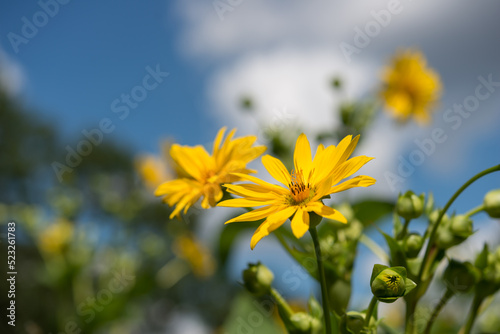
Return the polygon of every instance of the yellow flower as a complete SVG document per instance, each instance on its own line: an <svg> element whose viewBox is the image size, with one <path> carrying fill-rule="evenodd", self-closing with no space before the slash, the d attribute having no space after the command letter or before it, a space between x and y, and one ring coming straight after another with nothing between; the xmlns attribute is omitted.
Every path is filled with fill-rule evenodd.
<svg viewBox="0 0 500 334"><path fill-rule="evenodd" d="M168 173L168 169L165 162L160 158L154 155L149 154L147 155L142 155L136 158L135 163L135 167L138 173L141 177L146 186L150 189L156 189L156 187L166 180L170 179L173 177Z"/></svg>
<svg viewBox="0 0 500 334"><path fill-rule="evenodd" d="M279 227L289 218L293 216L291 223L293 234L298 238L302 237L309 228L309 213L313 212L323 217L346 223L346 218L338 211L323 204L321 200L326 196L355 187L366 187L374 184L376 179L366 176L358 176L339 184L340 181L352 175L373 158L360 156L348 159L357 145L359 137L346 136L337 146L326 147L319 145L313 160L309 142L305 135L301 134L297 140L294 153L294 169L290 174L281 161L269 155L263 156L262 161L269 174L286 187L268 183L252 176L240 174L235 175L256 184L225 185L230 193L244 197L223 201L217 206L234 207L247 207L264 206L229 220L225 223L248 221L254 221L266 218L256 231L251 240L252 250L260 240Z"/></svg>
<svg viewBox="0 0 500 334"><path fill-rule="evenodd" d="M427 67L426 60L422 53L415 51L406 50L398 53L393 59L391 66L385 69L382 76L384 87L381 93L385 101L386 106L394 117L400 121L407 121L410 116L414 117L419 124L428 124L430 120L430 112L435 108L441 93L441 84L439 76L435 71Z"/></svg>
<svg viewBox="0 0 500 334"><path fill-rule="evenodd" d="M216 268L216 262L207 248L203 246L200 242L190 235L185 235L176 238L173 247L174 252L178 257L183 259L188 262L194 274L199 277L204 278L212 276Z"/></svg>
<svg viewBox="0 0 500 334"><path fill-rule="evenodd" d="M201 206L205 209L215 206L217 202L221 200L223 194L221 183L230 183L240 180L240 176L233 174L244 175L256 172L246 168L247 164L259 156L266 150L266 146L252 146L256 140L256 136L249 136L233 139L236 129L232 130L223 141L223 137L226 129L224 126L218 133L214 142L212 156L201 146L189 147L175 144L171 146L170 155L178 167L179 178L161 184L155 191L155 196L164 196L163 201L170 206L177 205L169 217L172 218L184 210L184 214L195 203L202 197Z"/></svg>
<svg viewBox="0 0 500 334"><path fill-rule="evenodd" d="M54 255L61 253L64 248L68 245L73 235L73 228L72 224L68 221L64 219L60 219L50 226L41 233L38 238L39 244L40 249L45 253Z"/></svg>

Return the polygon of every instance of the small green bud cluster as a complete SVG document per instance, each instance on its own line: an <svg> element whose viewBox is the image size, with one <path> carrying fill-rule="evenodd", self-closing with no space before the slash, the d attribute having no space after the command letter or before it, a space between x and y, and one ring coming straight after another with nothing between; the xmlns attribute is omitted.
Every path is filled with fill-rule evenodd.
<svg viewBox="0 0 500 334"><path fill-rule="evenodd" d="M439 248L443 249L447 249L454 246L459 244L466 240L469 236L473 234L473 221L468 217L464 215L457 215L450 218L444 217L443 218L438 228L437 233L436 243Z"/></svg>

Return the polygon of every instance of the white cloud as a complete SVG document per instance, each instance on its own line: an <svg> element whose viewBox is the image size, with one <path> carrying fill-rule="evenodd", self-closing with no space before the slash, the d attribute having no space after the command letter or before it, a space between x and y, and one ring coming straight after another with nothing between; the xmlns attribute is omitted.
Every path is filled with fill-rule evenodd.
<svg viewBox="0 0 500 334"><path fill-rule="evenodd" d="M0 88L5 91L11 95L15 95L19 94L24 84L25 80L25 76L21 65L13 60L0 48Z"/></svg>
<svg viewBox="0 0 500 334"><path fill-rule="evenodd" d="M223 68L215 74L208 86L208 94L213 106L213 110L219 118L223 120L225 124L233 124L244 129L245 132L257 133L259 124L253 119L253 115L244 115L239 108L239 99L244 96L250 96L256 103L256 119L266 124L277 125L293 123L297 123L306 131L313 131L324 130L336 125L338 117L334 111L339 99L329 84L332 78L338 74L347 79L346 86L348 96L359 96L373 83L366 79L375 76L366 74L370 71L368 66L354 66L348 69L343 68L343 62L336 57L331 49L321 49L310 51L305 51L289 48L283 48L268 52L251 54L240 58L233 65Z"/></svg>

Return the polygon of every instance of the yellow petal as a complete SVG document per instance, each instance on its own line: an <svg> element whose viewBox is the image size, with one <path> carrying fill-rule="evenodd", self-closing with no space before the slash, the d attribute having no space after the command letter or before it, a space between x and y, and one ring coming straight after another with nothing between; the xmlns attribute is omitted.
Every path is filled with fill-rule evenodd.
<svg viewBox="0 0 500 334"><path fill-rule="evenodd" d="M262 219L268 216L275 211L280 209L279 207L275 206L267 206L265 207L259 208L251 211L240 215L225 222L225 224L233 223L234 222L255 221Z"/></svg>
<svg viewBox="0 0 500 334"><path fill-rule="evenodd" d="M284 194L288 194L289 190L279 186L271 184L256 177L250 175L238 173L232 173L232 175L234 175L242 179L242 180L246 180L252 182L253 182L265 188L269 191L273 191L277 193Z"/></svg>
<svg viewBox="0 0 500 334"><path fill-rule="evenodd" d="M347 219L338 211L321 203L322 202L316 202L308 204L307 209L310 209L319 215L325 218L338 221L343 223L347 223Z"/></svg>
<svg viewBox="0 0 500 334"><path fill-rule="evenodd" d="M350 176L357 172L360 168L368 162L373 159L372 157L360 156L351 158L342 164L336 169L332 175L333 176L332 185L334 185L341 181L341 180Z"/></svg>
<svg viewBox="0 0 500 334"><path fill-rule="evenodd" d="M367 176L362 175L343 182L331 188L330 193L335 193L339 192L356 187L367 187L372 185L376 183L376 181L374 178Z"/></svg>
<svg viewBox="0 0 500 334"><path fill-rule="evenodd" d="M226 184L224 186L227 188L228 192L251 200L268 200L277 199L282 195L277 195L277 194L257 185L251 184L240 184L236 185Z"/></svg>
<svg viewBox="0 0 500 334"><path fill-rule="evenodd" d="M257 229L252 237L250 246L252 250L253 250L257 243L264 237L268 235L273 231L279 227L293 214L296 209L295 207L288 207L284 209L274 213L269 216Z"/></svg>
<svg viewBox="0 0 500 334"><path fill-rule="evenodd" d="M298 209L295 214L292 220L291 225L292 231L294 235L296 238L300 238L308 231L309 227L309 214L306 210Z"/></svg>
<svg viewBox="0 0 500 334"><path fill-rule="evenodd" d="M275 200L268 200L264 201L260 200L250 200L243 198L238 198L236 199L231 199L223 201L218 203L217 206L226 207L256 207L265 205L274 204Z"/></svg>
<svg viewBox="0 0 500 334"><path fill-rule="evenodd" d="M286 186L288 186L291 182L290 178L290 174L286 168L280 160L269 155L265 155L267 156L262 157L262 162L267 171L271 174L272 177L278 181Z"/></svg>
<svg viewBox="0 0 500 334"><path fill-rule="evenodd" d="M308 177L312 166L312 160L311 153L310 144L305 134L302 133L297 139L294 154L294 165L297 172L301 170L303 175Z"/></svg>
<svg viewBox="0 0 500 334"><path fill-rule="evenodd" d="M217 155L219 151L222 140L223 137L226 130L226 127L222 127L218 132L214 141L213 150L213 156Z"/></svg>

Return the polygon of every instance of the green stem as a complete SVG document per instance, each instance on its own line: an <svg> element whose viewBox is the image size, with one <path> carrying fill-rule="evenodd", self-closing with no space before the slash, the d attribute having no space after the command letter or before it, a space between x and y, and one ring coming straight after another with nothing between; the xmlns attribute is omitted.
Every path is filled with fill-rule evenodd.
<svg viewBox="0 0 500 334"><path fill-rule="evenodd" d="M483 300L483 299L475 295L469 314L467 322L463 333L465 334L469 334L470 333L473 326L478 313L479 307L480 307Z"/></svg>
<svg viewBox="0 0 500 334"><path fill-rule="evenodd" d="M414 332L414 327L413 318L415 314L416 309L417 299L412 298L406 302L406 313L405 322L406 324L405 329L405 333L408 334L413 334Z"/></svg>
<svg viewBox="0 0 500 334"><path fill-rule="evenodd" d="M321 252L317 231L315 226L311 226L309 229L314 245L317 260L318 268L318 274L321 286L323 313L325 325L326 333L330 334L332 333L331 328L330 312L329 310L328 295L326 282Z"/></svg>
<svg viewBox="0 0 500 334"><path fill-rule="evenodd" d="M408 229L409 224L411 220L409 219L405 219L405 222L402 231L398 234L400 235L396 236L396 240L400 240L404 238L406 236Z"/></svg>
<svg viewBox="0 0 500 334"><path fill-rule="evenodd" d="M290 318L294 313L290 306L289 305L284 298L280 295L278 291L273 288L271 288L270 294L277 304L279 309L287 319L291 319Z"/></svg>
<svg viewBox="0 0 500 334"><path fill-rule="evenodd" d="M482 204L478 206L477 207L470 210L466 213L465 214L466 217L470 217L484 210L485 206Z"/></svg>
<svg viewBox="0 0 500 334"><path fill-rule="evenodd" d="M441 298L439 302L436 306L429 320L425 329L424 334L429 334L431 330L432 326L434 322L441 310L444 306L454 294L454 291L448 288Z"/></svg>
<svg viewBox="0 0 500 334"><path fill-rule="evenodd" d="M459 188L453 195L449 200L441 212L431 231L422 264L421 264L418 276L418 282L422 277L426 260L428 256L430 249L434 242L438 227L444 215L449 208L458 196L469 186L477 180L486 175L500 170L500 164L495 166L487 169L477 174L470 179Z"/></svg>
<svg viewBox="0 0 500 334"><path fill-rule="evenodd" d="M378 301L376 297L374 296L373 296L366 312L365 319L365 327L368 327L369 325L372 314Z"/></svg>

